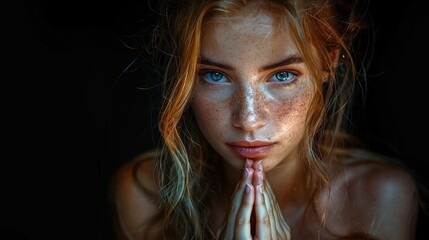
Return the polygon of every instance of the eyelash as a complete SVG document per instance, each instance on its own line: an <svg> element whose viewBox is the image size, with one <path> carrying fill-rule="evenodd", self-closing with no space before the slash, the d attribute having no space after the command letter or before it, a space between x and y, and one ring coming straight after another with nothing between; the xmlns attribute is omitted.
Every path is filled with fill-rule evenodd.
<svg viewBox="0 0 429 240"><path fill-rule="evenodd" d="M208 70L204 70L200 71L199 75L202 79L205 82L211 84L217 84L226 82L230 79L227 75L220 71ZM294 84L297 80L298 74L291 71L287 71L283 70L282 71L278 71L271 75L268 79L269 80L273 78L277 78L280 77L275 75L287 73L286 74L290 75L292 75L290 80L282 81L272 81L280 84L289 85L287 86ZM214 81L208 80L207 74L214 74L221 75L220 77L225 79L226 80L220 81Z"/></svg>
<svg viewBox="0 0 429 240"><path fill-rule="evenodd" d="M279 71L275 73L270 76L270 79L274 77L278 78L277 74L282 74L287 73L285 74L291 75L292 78L288 80L282 81L274 81L276 82L280 82L278 83L289 85L293 83L297 80L297 74L294 73L290 71Z"/></svg>
<svg viewBox="0 0 429 240"><path fill-rule="evenodd" d="M215 83L213 84L222 83L219 81L211 81L206 78L208 77L205 77L205 75L210 74L219 74L223 76L221 77L227 79L225 80L229 80L229 79L226 74L223 73L219 71L207 70L203 71L202 70L199 74L203 80L209 83ZM224 82L226 81L221 81Z"/></svg>

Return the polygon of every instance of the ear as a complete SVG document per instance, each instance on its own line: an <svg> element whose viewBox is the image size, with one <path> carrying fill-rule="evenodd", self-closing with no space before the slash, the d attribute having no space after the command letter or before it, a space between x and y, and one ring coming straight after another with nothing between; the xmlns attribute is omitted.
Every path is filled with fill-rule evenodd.
<svg viewBox="0 0 429 240"><path fill-rule="evenodd" d="M332 69L334 69L338 66L341 50L340 48L336 48L330 51L330 55L331 65Z"/></svg>
<svg viewBox="0 0 429 240"><path fill-rule="evenodd" d="M329 70L325 71L324 70L324 75L323 82L325 82L328 80L329 76L335 72L335 70L339 63L340 54L341 52L341 48L333 48L329 53L329 66L330 66Z"/></svg>

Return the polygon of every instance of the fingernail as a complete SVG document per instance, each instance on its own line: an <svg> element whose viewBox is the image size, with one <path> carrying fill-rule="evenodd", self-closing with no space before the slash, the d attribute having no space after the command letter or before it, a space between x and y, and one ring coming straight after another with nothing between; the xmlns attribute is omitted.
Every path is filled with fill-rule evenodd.
<svg viewBox="0 0 429 240"><path fill-rule="evenodd" d="M246 178L249 174L248 170L246 167L243 171L243 179L247 179Z"/></svg>
<svg viewBox="0 0 429 240"><path fill-rule="evenodd" d="M249 184L246 184L245 189L246 194L249 194L251 190L251 188Z"/></svg>
<svg viewBox="0 0 429 240"><path fill-rule="evenodd" d="M253 167L251 166L252 164L250 159L246 159L246 167Z"/></svg>
<svg viewBox="0 0 429 240"><path fill-rule="evenodd" d="M263 193L262 184L260 184L256 186L258 190L261 194Z"/></svg>
<svg viewBox="0 0 429 240"><path fill-rule="evenodd" d="M263 170L263 165L261 159L260 162L259 160L257 164L258 166L258 170L262 170L261 171Z"/></svg>
<svg viewBox="0 0 429 240"><path fill-rule="evenodd" d="M263 173L260 169L258 172L259 179L260 178L262 181L263 179Z"/></svg>

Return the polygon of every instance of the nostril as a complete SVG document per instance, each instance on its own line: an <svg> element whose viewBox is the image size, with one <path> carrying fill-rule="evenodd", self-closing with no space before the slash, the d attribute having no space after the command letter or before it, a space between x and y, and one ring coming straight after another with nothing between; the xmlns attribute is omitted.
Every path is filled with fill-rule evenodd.
<svg viewBox="0 0 429 240"><path fill-rule="evenodd" d="M242 109L235 114L233 124L234 127L240 128L246 131L252 131L260 128L264 126L266 121L266 117L263 111L259 111L251 110L251 111L244 109L245 110Z"/></svg>

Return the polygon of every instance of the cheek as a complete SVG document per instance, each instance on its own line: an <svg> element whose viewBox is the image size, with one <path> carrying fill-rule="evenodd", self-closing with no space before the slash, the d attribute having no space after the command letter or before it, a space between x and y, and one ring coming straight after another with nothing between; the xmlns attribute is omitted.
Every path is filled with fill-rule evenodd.
<svg viewBox="0 0 429 240"><path fill-rule="evenodd" d="M287 124L287 123L291 124L292 123L303 122L307 113L308 109L309 103L308 97L304 96L299 96L301 97L295 97L286 101L282 102L282 107L276 110L277 114L274 115L276 119L275 118L276 122L281 123Z"/></svg>
<svg viewBox="0 0 429 240"><path fill-rule="evenodd" d="M212 138L211 134L212 135L218 135L222 131L217 130L221 128L226 124L227 120L228 114L224 109L229 109L227 103L222 101L213 101L202 96L197 94L198 95L194 96L191 102L191 107L194 113L195 118L198 125L203 134L207 138Z"/></svg>
<svg viewBox="0 0 429 240"><path fill-rule="evenodd" d="M310 90L306 88L302 90L299 94L296 94L287 98L280 99L275 105L273 104L270 110L271 114L272 120L276 129L277 133L284 136L288 136L286 141L290 141L290 143L299 141L304 133L306 119L312 96Z"/></svg>

